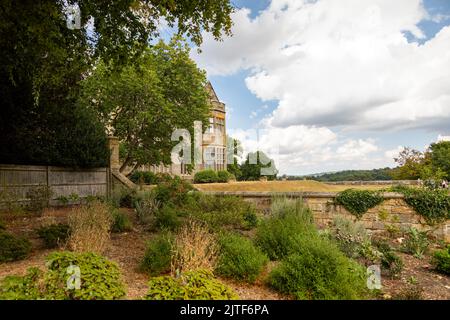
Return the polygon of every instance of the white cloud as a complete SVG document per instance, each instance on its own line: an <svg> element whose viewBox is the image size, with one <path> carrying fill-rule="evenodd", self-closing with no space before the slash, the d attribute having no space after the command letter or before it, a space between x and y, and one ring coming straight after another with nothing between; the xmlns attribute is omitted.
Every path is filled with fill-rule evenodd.
<svg viewBox="0 0 450 320"><path fill-rule="evenodd" d="M249 69L253 73L245 80L249 90L262 100L278 100L279 104L272 116L274 126L284 127L294 125L341 126L357 129L416 128L421 127L448 126L450 117L450 27L443 28L435 37L424 44L408 43L405 32L409 32L418 38L424 38L424 34L416 25L424 19L436 19L436 15L431 17L424 8L421 0L375 0L371 1L351 0L272 0L271 5L253 20L248 9L239 10L234 15L234 36L222 42L215 42L211 37L206 35L202 54L194 58L212 75L229 75L241 69Z"/></svg>
<svg viewBox="0 0 450 320"><path fill-rule="evenodd" d="M260 136L261 144L269 149L279 147L279 165L283 172L296 173L320 172L346 168L366 169L394 165L393 158L399 149L385 150L379 146L379 140L359 139L358 132L371 130L383 132L387 129L449 129L450 120L450 27L445 27L433 38L420 45L416 42L409 43L405 34L409 33L418 39L424 39L425 35L417 25L422 20L444 19L426 11L421 0L374 0L370 1L352 0L272 0L271 5L253 20L248 9L238 10L234 15L233 37L218 43L206 33L202 54L193 53L194 59L212 75L231 75L243 69L251 71L245 86L262 101L277 100L278 104L275 110L260 123L266 132ZM248 137L243 130L239 134L248 150L256 147L256 139ZM341 136L344 129L350 136Z"/></svg>
<svg viewBox="0 0 450 320"><path fill-rule="evenodd" d="M437 142L448 141L450 141L450 136L447 136L439 135L437 139Z"/></svg>

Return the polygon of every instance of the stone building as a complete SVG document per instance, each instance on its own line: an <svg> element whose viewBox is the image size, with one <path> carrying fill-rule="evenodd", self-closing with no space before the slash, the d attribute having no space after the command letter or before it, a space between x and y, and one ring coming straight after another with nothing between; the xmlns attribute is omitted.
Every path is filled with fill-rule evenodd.
<svg viewBox="0 0 450 320"><path fill-rule="evenodd" d="M147 170L156 173L166 173L180 176L186 179L192 179L195 172L206 169L211 169L217 171L226 170L227 166L226 147L226 111L225 104L220 101L211 83L209 82L206 87L210 97L211 107L211 111L209 119L209 125L206 131L202 135L201 152L202 150L202 159L201 164L197 164L191 173L188 172L188 166L185 164L172 164L168 166L162 165L155 165L143 166L140 170ZM194 140L192 136L192 141Z"/></svg>

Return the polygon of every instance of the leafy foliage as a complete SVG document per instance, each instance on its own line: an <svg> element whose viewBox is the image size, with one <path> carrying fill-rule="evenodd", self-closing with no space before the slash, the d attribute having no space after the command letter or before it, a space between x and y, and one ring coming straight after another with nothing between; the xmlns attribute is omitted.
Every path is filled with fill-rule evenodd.
<svg viewBox="0 0 450 320"><path fill-rule="evenodd" d="M47 271L43 272L35 268L30 268L27 274L23 277L14 276L5 278L0 287L0 298L9 299L31 299L60 300L110 300L122 298L125 294L124 286L123 286L119 269L115 263L111 262L100 256L90 253L54 252L47 257ZM67 284L71 275L69 266L76 266L80 268L80 273L81 279L79 289L71 289Z"/></svg>
<svg viewBox="0 0 450 320"><path fill-rule="evenodd" d="M370 209L382 203L384 199L380 193L376 191L364 190L348 189L336 195L335 201L336 203L344 206L348 211L354 215L359 218Z"/></svg>
<svg viewBox="0 0 450 320"><path fill-rule="evenodd" d="M128 178L133 182L137 184L141 184L152 185L157 184L161 181L160 180L158 176L152 172L148 171L134 171Z"/></svg>
<svg viewBox="0 0 450 320"><path fill-rule="evenodd" d="M28 209L29 210L33 212L41 213L43 209L48 207L53 194L53 192L50 187L46 186L37 186L39 187L34 187L29 190L28 189L27 195L26 195L29 200Z"/></svg>
<svg viewBox="0 0 450 320"><path fill-rule="evenodd" d="M298 236L313 237L317 236L316 230L312 223L312 216L310 211L300 200L274 199L272 206L272 216L261 221L256 231L255 240L256 245L261 248L264 253L272 260L279 260L292 253L298 248Z"/></svg>
<svg viewBox="0 0 450 320"><path fill-rule="evenodd" d="M169 233L164 233L151 240L147 245L147 247L142 263L141 261L140 269L148 274L153 276L168 272L170 271L171 263L172 250L173 240L173 236Z"/></svg>
<svg viewBox="0 0 450 320"><path fill-rule="evenodd" d="M431 225L437 224L450 218L450 196L446 190L431 190L420 188L412 188L404 186L395 186L390 190L401 193L405 196L405 200L407 204L414 208L417 213L424 217L427 223Z"/></svg>
<svg viewBox="0 0 450 320"><path fill-rule="evenodd" d="M249 229L253 228L258 224L258 220L255 207L250 203L240 198L231 196L218 197L199 193L193 193L189 195L184 206L179 209L183 216L184 215L204 222L214 229L219 229L223 228L228 229Z"/></svg>
<svg viewBox="0 0 450 320"><path fill-rule="evenodd" d="M413 255L418 258L422 258L428 249L430 242L428 238L428 232L420 231L415 228L410 228L406 234L405 239L402 244L402 251Z"/></svg>
<svg viewBox="0 0 450 320"><path fill-rule="evenodd" d="M30 253L32 248L31 243L28 239L24 238L20 238L6 232L0 229L0 262L8 262L20 260L25 259Z"/></svg>
<svg viewBox="0 0 450 320"><path fill-rule="evenodd" d="M197 183L213 183L218 182L218 176L217 172L211 169L207 169L209 170L203 170L196 173L194 177L194 182Z"/></svg>
<svg viewBox="0 0 450 320"><path fill-rule="evenodd" d="M113 210L112 213L112 217L113 221L111 227L111 232L117 233L126 232L132 230L132 224L129 218L125 213L121 212L118 210Z"/></svg>
<svg viewBox="0 0 450 320"><path fill-rule="evenodd" d="M189 55L189 46L179 39L173 38L168 45L162 41L146 49L137 59L134 64L123 67L119 72L109 72L109 67L107 63L100 63L90 77L83 81L80 103L88 105L97 112L105 127L110 129L109 133L120 138L125 155L121 168L122 172L131 165L135 168L141 164L171 163L171 152L178 141L172 141L172 131L181 128L187 128L193 137L193 127L194 121L200 121L206 123L210 110L208 93L205 87L207 82L205 73L199 69Z"/></svg>
<svg viewBox="0 0 450 320"><path fill-rule="evenodd" d="M450 275L450 245L448 245L446 249L436 251L434 252L432 261L437 271Z"/></svg>
<svg viewBox="0 0 450 320"><path fill-rule="evenodd" d="M61 245L65 244L70 234L70 229L69 225L65 224L53 224L51 225L42 227L37 230L39 236L44 242L46 247L51 249L52 248L56 248Z"/></svg>
<svg viewBox="0 0 450 320"><path fill-rule="evenodd" d="M388 273L391 278L398 278L403 270L404 264L400 256L397 255L389 245L388 243L384 242L380 242L376 244L378 248L382 254L381 263L382 270Z"/></svg>
<svg viewBox="0 0 450 320"><path fill-rule="evenodd" d="M194 190L191 184L181 179L180 177L176 176L160 183L157 187L153 189L155 196L155 200L162 205L170 203L176 206L180 206L184 204L187 200L189 191Z"/></svg>
<svg viewBox="0 0 450 320"><path fill-rule="evenodd" d="M183 273L178 277L164 276L153 278L149 281L149 290L145 298L148 300L233 300L238 299L238 296L229 288L214 278L211 272L203 270L198 270L196 271Z"/></svg>
<svg viewBox="0 0 450 320"><path fill-rule="evenodd" d="M382 169L364 170L348 170L331 173L324 174L317 176L308 176L308 178L313 180L326 182L327 181L333 182L342 181L381 181L392 180L392 175L393 169L389 168L380 168ZM295 177L287 177L287 180L291 180ZM297 177L297 179L304 179L304 177Z"/></svg>
<svg viewBox="0 0 450 320"><path fill-rule="evenodd" d="M240 174L240 180L249 181L257 181L263 176L267 176L268 180L272 180L276 179L278 171L275 166L274 160L269 158L268 156L261 151L257 151L256 153L249 153L245 161L240 167L241 176Z"/></svg>
<svg viewBox="0 0 450 320"><path fill-rule="evenodd" d="M218 171L217 174L218 178L217 181L221 183L225 183L229 182L229 180L233 177L232 174L227 171L223 170L222 171Z"/></svg>
<svg viewBox="0 0 450 320"><path fill-rule="evenodd" d="M364 296L365 290L365 273L363 268L355 262L347 258L340 252L338 248L328 241L323 239L312 241L303 241L299 250L283 259L280 265L273 270L269 277L269 282L271 286L283 293L291 294L297 299L318 299L322 300L337 299L360 299Z"/></svg>
<svg viewBox="0 0 450 320"><path fill-rule="evenodd" d="M249 282L254 282L263 269L268 260L267 256L260 251L260 249L254 246L250 239L234 234L225 234L220 237L219 242L220 248L218 265L215 271L216 273L226 277L234 278L238 280L243 280Z"/></svg>

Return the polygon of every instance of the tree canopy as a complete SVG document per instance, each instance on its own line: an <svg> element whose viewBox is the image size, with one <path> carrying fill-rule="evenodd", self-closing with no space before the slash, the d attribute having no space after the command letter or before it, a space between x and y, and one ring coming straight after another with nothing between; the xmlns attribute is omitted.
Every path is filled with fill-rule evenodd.
<svg viewBox="0 0 450 320"><path fill-rule="evenodd" d="M108 153L105 134L100 123L84 105L79 104L80 82L92 72L92 68L101 61L111 70L119 70L139 61L151 41L156 38L163 21L177 29L178 33L185 35L197 45L201 44L203 31L210 33L217 39L230 34L232 6L228 0L121 0L114 1L92 0L25 0L21 1L5 0L0 2L0 95L2 99L0 111L0 161L6 163L22 163L94 166L104 163ZM80 13L80 28L68 28L66 10L69 6L78 6Z"/></svg>
<svg viewBox="0 0 450 320"><path fill-rule="evenodd" d="M184 41L174 39L168 44L161 42L145 50L135 64L123 68L119 71L110 72L106 64L102 62L96 68L92 75L82 82L81 104L87 105L94 110L113 136L117 136L123 145L122 150L124 160L121 171L125 170L132 163L134 167L144 164L169 164L171 160L171 150L177 142L171 141L171 134L176 129L188 129L193 140L194 121L201 121L206 125L210 109L208 94L205 88L207 82L205 73L197 68L196 64L189 58L189 48Z"/></svg>

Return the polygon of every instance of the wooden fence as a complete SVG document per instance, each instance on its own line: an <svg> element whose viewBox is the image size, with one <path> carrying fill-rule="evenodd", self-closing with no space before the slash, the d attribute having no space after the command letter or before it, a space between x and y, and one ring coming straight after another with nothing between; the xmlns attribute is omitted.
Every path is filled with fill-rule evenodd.
<svg viewBox="0 0 450 320"><path fill-rule="evenodd" d="M109 168L85 169L75 169L59 167L47 166L13 165L0 165L0 202L5 202L5 197L12 197L19 202L25 202L29 200L27 194L34 188L41 186L46 186L50 188L52 192L51 205L57 204L57 199L63 197L70 198L77 197L81 199L90 196L99 196L108 197L111 192L111 176Z"/></svg>

